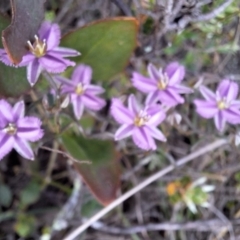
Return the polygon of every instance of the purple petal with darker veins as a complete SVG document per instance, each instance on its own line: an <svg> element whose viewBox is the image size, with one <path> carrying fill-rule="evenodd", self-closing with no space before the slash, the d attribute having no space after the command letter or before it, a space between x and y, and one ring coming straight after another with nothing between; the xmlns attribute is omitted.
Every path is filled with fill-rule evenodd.
<svg viewBox="0 0 240 240"><path fill-rule="evenodd" d="M226 100L229 102L236 99L238 94L239 89L238 84L234 82L230 82L226 97Z"/></svg>
<svg viewBox="0 0 240 240"><path fill-rule="evenodd" d="M34 142L37 141L43 137L43 131L41 128L42 123L38 118L34 117L25 117L20 119L19 119L17 123L17 129L18 127L17 136L20 138Z"/></svg>
<svg viewBox="0 0 240 240"><path fill-rule="evenodd" d="M222 132L224 129L226 121L223 116L222 113L222 111L219 111L218 114L215 115L214 120L215 125L218 130Z"/></svg>
<svg viewBox="0 0 240 240"><path fill-rule="evenodd" d="M25 140L18 137L15 137L14 145L14 149L23 157L30 160L34 160L34 154L29 143Z"/></svg>
<svg viewBox="0 0 240 240"><path fill-rule="evenodd" d="M160 111L159 111L153 115L151 115L151 117L147 123L145 124L148 126L153 126L155 127L159 125L166 117L165 111L164 113L161 109Z"/></svg>
<svg viewBox="0 0 240 240"><path fill-rule="evenodd" d="M92 110L99 110L105 106L106 104L105 100L103 100L103 99L93 95L86 93L82 96L82 101L84 105L88 108Z"/></svg>
<svg viewBox="0 0 240 240"><path fill-rule="evenodd" d="M93 95L97 94L100 94L105 92L105 89L99 86L94 85L90 84L91 85L87 85L87 88L85 92L89 94L95 94Z"/></svg>
<svg viewBox="0 0 240 240"><path fill-rule="evenodd" d="M161 141L166 142L166 138L163 134L158 128L151 126L146 126L146 129L148 130L145 130L149 132L152 137L156 139Z"/></svg>
<svg viewBox="0 0 240 240"><path fill-rule="evenodd" d="M133 124L127 125L129 124L125 124L123 125L116 131L115 136L115 140L118 141L120 140L128 137L131 136L134 128L134 125Z"/></svg>
<svg viewBox="0 0 240 240"><path fill-rule="evenodd" d="M5 65L9 66L13 66L14 67L15 66L9 58L6 51L4 50L6 49L0 49L0 61L4 63Z"/></svg>
<svg viewBox="0 0 240 240"><path fill-rule="evenodd" d="M136 115L138 114L140 110L141 110L139 105L134 95L132 94L131 94L128 99L128 109Z"/></svg>
<svg viewBox="0 0 240 240"><path fill-rule="evenodd" d="M22 60L19 64L19 66L26 66L33 61L35 60L33 59L37 58L31 53L27 53L27 54L23 56Z"/></svg>
<svg viewBox="0 0 240 240"><path fill-rule="evenodd" d="M144 150L149 150L157 146L155 145L154 147L153 139L149 137L142 127L135 127L133 131L132 137L135 144L140 148Z"/></svg>
<svg viewBox="0 0 240 240"><path fill-rule="evenodd" d="M231 103L231 107L235 107L240 108L240 100L232 100Z"/></svg>
<svg viewBox="0 0 240 240"><path fill-rule="evenodd" d="M171 76L170 78L169 76L169 85L171 86L175 86L173 85L178 84L182 81L185 74L185 71L183 66L179 65L178 69L177 67L176 69Z"/></svg>
<svg viewBox="0 0 240 240"><path fill-rule="evenodd" d="M62 57L72 57L79 56L80 54L79 52L75 50L70 48L61 47L57 47L53 49L52 48L51 53L58 55Z"/></svg>
<svg viewBox="0 0 240 240"><path fill-rule="evenodd" d="M121 124L132 124L134 120L135 116L133 112L126 108L119 99L112 99L111 110L111 114L116 121Z"/></svg>
<svg viewBox="0 0 240 240"><path fill-rule="evenodd" d="M178 84L173 85L175 86L171 86L171 90L172 89L180 94L184 94L193 93L193 89L189 88L189 87Z"/></svg>
<svg viewBox="0 0 240 240"><path fill-rule="evenodd" d="M194 104L195 104L197 109L196 110L198 114L204 118L208 119L213 117L218 113L219 109L217 107L216 102L208 102L204 100L194 100Z"/></svg>
<svg viewBox="0 0 240 240"><path fill-rule="evenodd" d="M159 98L161 101L163 103L168 106L175 106L175 105L184 103L184 98L183 98L175 91L170 88L167 89L159 92Z"/></svg>
<svg viewBox="0 0 240 240"><path fill-rule="evenodd" d="M66 85L62 85L61 88L61 93L64 94L70 94L73 96L76 96L75 91L75 89L76 87ZM71 94L72 92L74 94Z"/></svg>
<svg viewBox="0 0 240 240"><path fill-rule="evenodd" d="M61 34L61 32L59 27L57 24L53 24L49 22L45 21L46 22L43 22L38 32L40 40L42 40L42 42L45 38L47 45L47 50L50 50L58 46L60 42Z"/></svg>
<svg viewBox="0 0 240 240"><path fill-rule="evenodd" d="M20 101L16 103L13 108L13 114L14 122L15 122L19 119L24 117L25 111L25 105L23 101Z"/></svg>
<svg viewBox="0 0 240 240"><path fill-rule="evenodd" d="M158 69L151 63L149 64L148 65L148 71L150 78L156 82L159 81L159 80L161 76L161 74L160 74Z"/></svg>
<svg viewBox="0 0 240 240"><path fill-rule="evenodd" d="M157 88L156 82L151 79L144 76L136 72L134 72L131 80L134 87L138 89L140 91L144 93L149 93L156 90Z"/></svg>
<svg viewBox="0 0 240 240"><path fill-rule="evenodd" d="M58 82L64 85L67 85L72 87L76 87L76 84L74 83L70 80L64 77L57 75L59 76L54 76L54 79Z"/></svg>
<svg viewBox="0 0 240 240"><path fill-rule="evenodd" d="M0 160L9 153L12 149L14 144L14 140L13 136L12 136L5 134L4 135L0 134L2 135L0 143Z"/></svg>
<svg viewBox="0 0 240 240"><path fill-rule="evenodd" d="M37 58L35 58L33 62L32 60L31 64L30 62L27 68L27 77L30 84L32 86L36 83L42 70L42 68L40 64L39 63Z"/></svg>
<svg viewBox="0 0 240 240"><path fill-rule="evenodd" d="M227 109L226 109L222 111L222 113L223 117L227 120L226 121L232 124L239 124L240 122L240 113L239 109L231 108Z"/></svg>
<svg viewBox="0 0 240 240"><path fill-rule="evenodd" d="M145 102L146 105L151 105L156 103L159 99L159 90L156 90L148 94Z"/></svg>
<svg viewBox="0 0 240 240"><path fill-rule="evenodd" d="M204 86L200 86L200 87L199 89L204 98L207 100L215 101L216 100L216 96L215 93L214 93L208 88Z"/></svg>
<svg viewBox="0 0 240 240"><path fill-rule="evenodd" d="M44 56L40 58L39 57L39 61L44 68L48 71L52 73L60 73L64 71L69 66L75 66L75 62L73 62L67 59L65 59L57 55L54 55L50 53L49 53Z"/></svg>
<svg viewBox="0 0 240 240"><path fill-rule="evenodd" d="M81 117L83 113L84 108L84 104L83 104L81 96L77 96L73 101L72 99L72 102L74 114L77 120L78 118L78 121Z"/></svg>
<svg viewBox="0 0 240 240"><path fill-rule="evenodd" d="M82 64L81 64L77 66L74 71L72 75L72 81L76 83L80 83L89 84L91 80L92 76L92 68L89 66Z"/></svg>
<svg viewBox="0 0 240 240"><path fill-rule="evenodd" d="M178 82L175 83L177 83L181 82L183 79L185 75L185 68L177 62L173 62L169 64L168 64L166 68L165 67L165 71L170 79L172 78L175 73L178 69L180 70L179 73Z"/></svg>
<svg viewBox="0 0 240 240"><path fill-rule="evenodd" d="M6 101L2 99L1 101L0 99L0 126L2 126L6 124L7 123L12 122L14 121L13 114L12 106Z"/></svg>

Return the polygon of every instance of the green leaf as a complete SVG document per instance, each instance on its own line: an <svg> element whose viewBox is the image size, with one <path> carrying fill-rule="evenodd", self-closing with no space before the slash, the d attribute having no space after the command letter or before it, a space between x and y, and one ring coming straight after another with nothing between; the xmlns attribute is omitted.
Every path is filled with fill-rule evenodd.
<svg viewBox="0 0 240 240"><path fill-rule="evenodd" d="M73 59L78 63L83 63L89 65L93 68L93 79L98 80L105 81L110 79L123 70L127 64L130 57L137 44L138 21L134 18L123 17L121 18L116 18L99 21L86 26L66 35L62 40L61 46L74 48L81 52L81 56Z"/></svg>
<svg viewBox="0 0 240 240"><path fill-rule="evenodd" d="M38 199L40 195L41 190L41 186L36 182L32 181L21 191L20 196L20 201L21 203L24 207L33 203L38 200Z"/></svg>
<svg viewBox="0 0 240 240"><path fill-rule="evenodd" d="M7 28L3 30L2 35L2 41L7 52L10 58L13 63L17 64L21 62L22 58L28 51L26 46L28 40L32 40L37 33L40 26L44 18L44 0L11 0L12 18L11 24Z"/></svg>
<svg viewBox="0 0 240 240"><path fill-rule="evenodd" d="M0 184L0 206L8 207L10 204L12 200L12 193L10 189L7 185L3 184Z"/></svg>
<svg viewBox="0 0 240 240"><path fill-rule="evenodd" d="M115 150L113 142L109 140L89 139L76 135L72 133L64 133L61 137L62 142L64 147L71 155L75 159L80 161L74 163L75 167L79 172L82 176L87 185L89 186L92 192L100 203L107 205L111 202L116 198L117 190L119 189L120 167L118 159L119 155ZM81 164L81 160L87 160L91 162L91 164Z"/></svg>
<svg viewBox="0 0 240 240"><path fill-rule="evenodd" d="M30 85L27 80L26 73L26 69L25 67L19 68L11 67L4 64L0 62L0 96L9 97L17 97L21 95L23 93L30 89ZM4 17L0 14L0 31L2 31L10 22L10 20ZM2 48L2 44L0 40L0 48Z"/></svg>
<svg viewBox="0 0 240 240"><path fill-rule="evenodd" d="M24 238L28 237L35 230L36 224L36 220L33 216L29 215L20 214L17 219L17 221L15 225L14 224L14 228L18 235Z"/></svg>

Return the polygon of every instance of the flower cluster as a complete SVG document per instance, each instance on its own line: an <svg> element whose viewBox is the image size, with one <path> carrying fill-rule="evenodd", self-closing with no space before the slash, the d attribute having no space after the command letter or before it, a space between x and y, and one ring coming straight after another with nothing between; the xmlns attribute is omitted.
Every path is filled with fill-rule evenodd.
<svg viewBox="0 0 240 240"><path fill-rule="evenodd" d="M115 134L115 140L118 141L131 136L134 144L145 151L156 150L157 146L155 139L160 141L165 142L166 138L158 127L165 119L167 110L185 102L181 94L188 94L194 91L190 88L183 85L182 82L185 76L185 68L177 62L172 62L163 69L157 69L151 62L148 66L148 77L134 71L131 79L132 85L138 90L146 95L145 103L141 105L132 93L128 98L127 108L119 98L113 98L111 104L111 114L116 121L121 125ZM91 84L92 75L92 71L91 67L83 64L78 65L74 70L70 79L64 77L56 74L64 72L68 66L74 67L76 63L65 58L70 57L78 56L80 53L73 49L59 47L61 35L59 26L45 21L41 26L36 36L34 44L28 41L29 51L22 59L18 67L27 66L27 78L31 86L35 85L42 71L52 73L51 78L59 88L60 94L71 102L75 119L80 120L85 108L95 111L102 109L106 104L105 100L98 96L106 91L101 87ZM28 159L34 159L34 155L29 143L37 141L42 138L43 134L41 127L42 123L37 117L24 117L25 106L22 101L16 103L13 107L4 100L0 100L0 160L14 148L19 154ZM226 79L219 84L215 93L203 85L199 89L205 100L197 99L194 102L198 114L207 119L214 118L214 122L218 131L223 131L226 123L235 124L240 123L240 100L237 100L238 90L238 84ZM5 50L0 48L0 60L7 65L13 66ZM175 122L180 123L181 117L178 113L166 117L173 124ZM57 95L56 88L52 92Z"/></svg>
<svg viewBox="0 0 240 240"><path fill-rule="evenodd" d="M165 70L160 69L158 70L155 66L150 63L148 66L148 72L150 77L146 77L136 72L133 73L132 82L133 86L142 92L147 94L145 106L141 107L137 102L136 98L132 94L128 100L128 108L124 107L122 103L119 99L112 99L111 113L115 120L122 125L115 134L115 140L120 140L127 137L132 136L133 142L140 148L144 150L156 150L157 148L154 138L161 141L166 141L165 135L156 127L167 117L162 106L174 107L178 104L184 103L184 98L182 98L180 94L187 93L191 93L192 89L182 85L181 83L185 75L185 70L183 66L176 62L173 62L168 65Z"/></svg>

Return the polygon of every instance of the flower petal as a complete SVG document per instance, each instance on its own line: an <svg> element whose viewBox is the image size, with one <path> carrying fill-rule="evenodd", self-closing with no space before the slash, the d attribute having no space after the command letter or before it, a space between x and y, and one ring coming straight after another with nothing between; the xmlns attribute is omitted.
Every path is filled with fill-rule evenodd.
<svg viewBox="0 0 240 240"><path fill-rule="evenodd" d="M90 84L89 85L88 84L85 92L89 94L95 94L93 95L97 94L100 94L105 92L105 89L99 86L94 85Z"/></svg>
<svg viewBox="0 0 240 240"><path fill-rule="evenodd" d="M230 107L235 107L240 108L240 100L232 100L230 105L232 106Z"/></svg>
<svg viewBox="0 0 240 240"><path fill-rule="evenodd" d="M0 160L5 156L12 150L14 143L14 137L7 134L5 134L1 133L0 136L1 134L0 140L1 138L0 143Z"/></svg>
<svg viewBox="0 0 240 240"><path fill-rule="evenodd" d="M133 131L132 137L135 144L140 148L147 151L151 149L155 150L156 148L156 146L154 141L149 134L147 134L143 127L135 127Z"/></svg>
<svg viewBox="0 0 240 240"><path fill-rule="evenodd" d="M17 122L17 129L18 127L17 136L20 138L33 142L37 141L43 137L43 131L41 128L42 123L38 118L34 117L26 117L19 119Z"/></svg>
<svg viewBox="0 0 240 240"><path fill-rule="evenodd" d="M193 89L190 88L186 86L178 84L173 85L175 86L171 86L171 90L172 89L180 94L184 94L193 93Z"/></svg>
<svg viewBox="0 0 240 240"><path fill-rule="evenodd" d="M61 55L59 56L66 57L72 57L79 56L80 54L79 52L75 50L70 48L60 47L56 47L50 51L52 52L50 53Z"/></svg>
<svg viewBox="0 0 240 240"><path fill-rule="evenodd" d="M16 151L23 157L30 160L34 160L34 154L29 143L25 140L18 137L15 137L14 146L13 146Z"/></svg>
<svg viewBox="0 0 240 240"><path fill-rule="evenodd" d="M129 124L125 124L123 125L116 131L115 136L115 140L118 141L120 140L128 137L131 136L134 128L134 125L133 124L127 125Z"/></svg>
<svg viewBox="0 0 240 240"><path fill-rule="evenodd" d="M131 94L128 99L128 109L136 115L138 114L140 110L141 110L139 105L134 95L132 94Z"/></svg>
<svg viewBox="0 0 240 240"><path fill-rule="evenodd" d="M29 64L27 68L27 78L31 86L33 86L37 81L42 70L42 68L37 58L36 58L30 63Z"/></svg>
<svg viewBox="0 0 240 240"><path fill-rule="evenodd" d="M134 72L131 80L134 87L138 89L140 91L144 93L149 93L156 90L157 88L156 82L151 79L144 76L136 72Z"/></svg>
<svg viewBox="0 0 240 240"><path fill-rule="evenodd" d="M72 80L76 83L80 83L89 84L91 82L92 74L92 68L89 66L82 64L81 64L77 66L74 71L71 78L72 78Z"/></svg>
<svg viewBox="0 0 240 240"><path fill-rule="evenodd" d="M145 124L148 126L153 126L155 127L159 125L166 117L166 115L164 111L162 110L160 110L153 115L151 117L147 123Z"/></svg>
<svg viewBox="0 0 240 240"><path fill-rule="evenodd" d="M216 97L215 93L214 93L208 88L204 86L200 86L199 90L200 90L201 93L206 100L210 100L215 101Z"/></svg>
<svg viewBox="0 0 240 240"><path fill-rule="evenodd" d="M221 132L224 130L225 124L226 122L222 114L222 111L219 111L218 114L215 115L214 120L215 125L217 129Z"/></svg>
<svg viewBox="0 0 240 240"><path fill-rule="evenodd" d="M151 105L156 103L159 99L159 90L156 90L152 92L148 94L148 95L145 102L146 105Z"/></svg>
<svg viewBox="0 0 240 240"><path fill-rule="evenodd" d="M167 74L170 80L170 84L173 85L176 83L180 83L183 79L185 75L185 70L184 66L181 65L177 62L173 62L169 64L168 64L165 70L165 71Z"/></svg>
<svg viewBox="0 0 240 240"><path fill-rule="evenodd" d="M1 101L0 99L0 127L5 127L7 123L12 123L14 120L12 106L6 101L2 99Z"/></svg>
<svg viewBox="0 0 240 240"><path fill-rule="evenodd" d="M167 88L167 89L163 91L159 91L159 98L161 102L168 106L175 106L175 105L184 103L184 98L183 98L174 90L170 88Z"/></svg>
<svg viewBox="0 0 240 240"><path fill-rule="evenodd" d="M218 91L221 97L226 97L228 102L232 100L236 99L236 96L237 98L239 87L238 89L238 84L227 79L225 79L221 81L217 88L217 93Z"/></svg>
<svg viewBox="0 0 240 240"><path fill-rule="evenodd" d="M159 73L158 69L151 63L147 65L149 66L147 67L150 78L156 82L159 81L159 80L161 76Z"/></svg>
<svg viewBox="0 0 240 240"><path fill-rule="evenodd" d="M4 63L5 65L10 66L14 66L14 65L8 56L6 51L4 50L6 49L0 49L0 61Z"/></svg>
<svg viewBox="0 0 240 240"><path fill-rule="evenodd" d="M71 80L61 76L57 75L53 77L56 81L63 85L65 85L70 86L75 88L76 86L76 84L71 81Z"/></svg>
<svg viewBox="0 0 240 240"><path fill-rule="evenodd" d="M59 27L58 24L53 24L49 22L45 21L46 22L43 22L38 32L40 40L43 41L45 38L47 45L47 50L50 50L59 45L61 36L61 32Z"/></svg>
<svg viewBox="0 0 240 240"><path fill-rule="evenodd" d="M228 122L232 124L239 124L240 122L240 110L238 109L232 108L228 108L230 109L226 109L222 111L223 116L226 120Z"/></svg>
<svg viewBox="0 0 240 240"><path fill-rule="evenodd" d="M146 126L147 130L151 135L152 137L156 139L161 141L166 142L166 138L163 134L158 128L151 126L147 125L149 126Z"/></svg>
<svg viewBox="0 0 240 240"><path fill-rule="evenodd" d="M78 96L73 100L72 98L72 102L74 114L77 120L78 118L78 121L81 117L83 113L84 107L84 103L83 105L82 98L79 96Z"/></svg>
<svg viewBox="0 0 240 240"><path fill-rule="evenodd" d="M44 68L48 71L52 73L60 73L64 71L69 66L75 66L75 62L71 61L60 56L49 53L43 56L44 57L39 58L39 61Z"/></svg>
<svg viewBox="0 0 240 240"><path fill-rule="evenodd" d="M211 118L212 118L218 113L219 109L218 110L217 106L215 102L209 102L202 100L195 100L194 103L197 109L196 110L197 113L204 118L208 119Z"/></svg>
<svg viewBox="0 0 240 240"><path fill-rule="evenodd" d="M166 69L170 72L168 73L167 71L167 73L169 77L169 84L170 86L174 86L176 84L180 83L183 79L185 75L185 71L184 67L178 64L178 68L177 66L174 72L173 69L174 71L174 67L170 66L168 70L168 68Z"/></svg>
<svg viewBox="0 0 240 240"><path fill-rule="evenodd" d="M13 114L14 122L15 122L19 119L24 117L25 111L25 105L23 101L20 101L16 103L13 108Z"/></svg>
<svg viewBox="0 0 240 240"><path fill-rule="evenodd" d="M82 97L82 101L84 105L88 108L92 110L98 110L102 109L105 105L106 103L104 99L98 97L91 94L88 94L86 91L85 93Z"/></svg>
<svg viewBox="0 0 240 240"><path fill-rule="evenodd" d="M111 110L111 114L116 121L121 124L132 124L134 120L135 115L134 114L134 113L130 111L130 110L126 108L120 100L115 98L116 99L112 99Z"/></svg>

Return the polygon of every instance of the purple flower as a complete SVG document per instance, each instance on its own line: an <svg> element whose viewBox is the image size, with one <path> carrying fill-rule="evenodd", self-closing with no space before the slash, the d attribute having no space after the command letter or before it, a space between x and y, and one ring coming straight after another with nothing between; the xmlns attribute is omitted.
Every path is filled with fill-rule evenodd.
<svg viewBox="0 0 240 240"><path fill-rule="evenodd" d="M76 119L80 119L82 115L84 108L84 107L88 108L92 110L99 110L105 106L105 101L97 96L95 96L102 93L105 91L102 87L90 84L91 79L92 75L92 70L90 66L88 66L81 64L76 67L72 75L71 80L65 78L61 76L55 76L55 79L62 84L61 87L61 93L65 94L69 94L71 103L73 104L73 108Z"/></svg>
<svg viewBox="0 0 240 240"><path fill-rule="evenodd" d="M42 138L43 134L43 130L40 128L42 123L38 118L34 117L24 117L25 107L23 101L17 102L12 108L9 103L4 100L0 100L0 160L6 155L14 148L20 155L27 159L34 160L34 154L28 142L29 141L34 142Z"/></svg>
<svg viewBox="0 0 240 240"><path fill-rule="evenodd" d="M153 138L157 139L161 141L167 141L163 134L157 127L166 117L160 106L158 105L147 106L141 109L136 100L134 95L130 95L128 99L128 108L125 107L122 102L118 99L113 99L111 107L111 113L114 118L118 123L122 125L115 134L115 140L117 141L131 136L135 144L140 148L147 150L156 150L157 148L156 144Z"/></svg>
<svg viewBox="0 0 240 240"><path fill-rule="evenodd" d="M27 66L27 78L31 86L32 86L36 83L41 72L45 70L51 73L60 73L64 71L69 66L75 66L75 63L65 58L66 57L73 57L81 54L75 50L63 47L59 47L61 35L59 26L56 24L52 24L48 22L43 22L38 32L38 36L35 36L35 41L32 45L30 41L27 42L29 47L30 52L24 56L21 62L18 66ZM7 55L5 50L1 49L0 52L0 60L7 65L14 66L10 60Z"/></svg>
<svg viewBox="0 0 240 240"><path fill-rule="evenodd" d="M238 84L226 79L221 81L217 88L216 93L214 93L208 88L204 86L200 86L200 91L203 96L206 100L195 100L194 102L196 106L196 110L198 114L207 119L214 118L214 122L216 127L219 131L223 131L226 121L232 124L236 124L240 123L240 110L239 112L240 105L240 101L236 100L238 93L239 89L238 88Z"/></svg>
<svg viewBox="0 0 240 240"><path fill-rule="evenodd" d="M140 91L148 94L146 101L146 104L150 105L160 100L164 104L168 106L174 106L180 103L184 103L184 98L181 97L180 94L189 93L193 93L192 89L185 86L181 85L181 83L185 75L185 70L183 66L176 62L173 62L168 65L164 72L160 67L159 71L151 62L148 66L148 71L150 78L144 76L136 72L133 73L132 82L134 86Z"/></svg>

